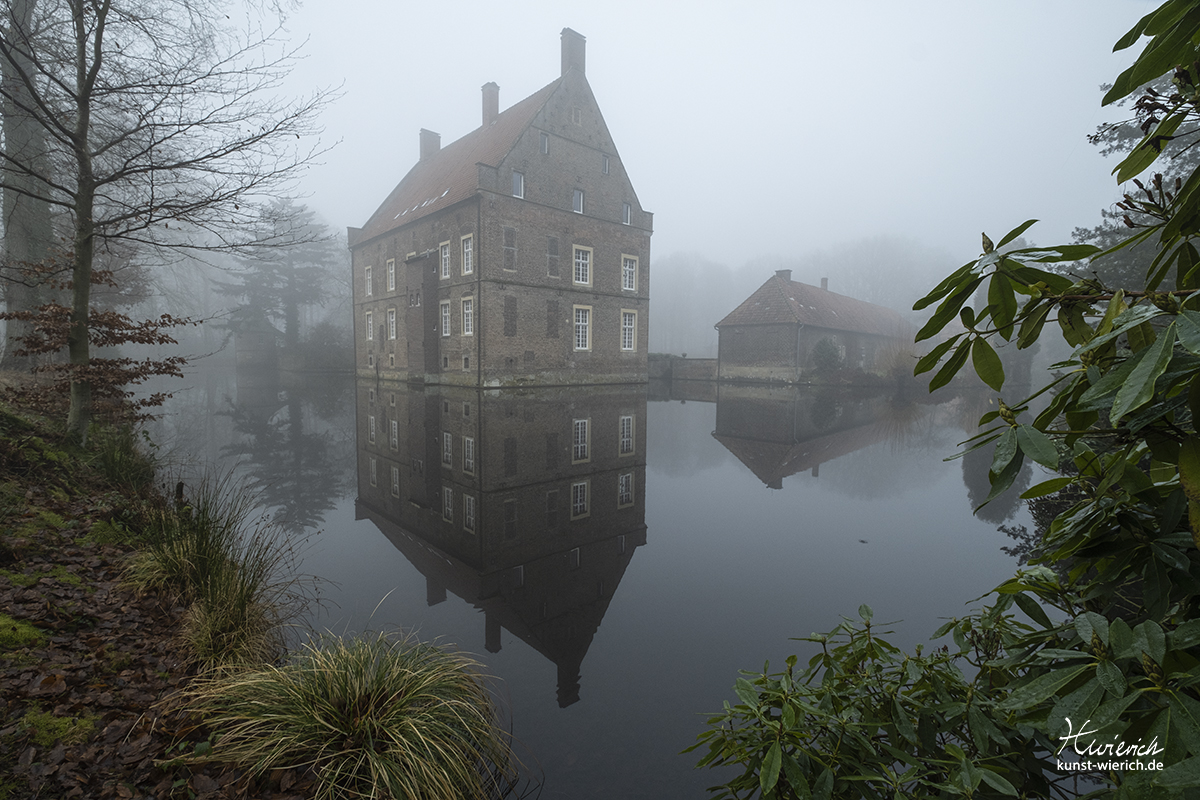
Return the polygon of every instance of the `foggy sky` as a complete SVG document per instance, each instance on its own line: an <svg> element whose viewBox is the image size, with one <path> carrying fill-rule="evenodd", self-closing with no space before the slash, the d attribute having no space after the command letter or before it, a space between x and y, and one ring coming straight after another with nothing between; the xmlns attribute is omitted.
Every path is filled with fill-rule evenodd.
<svg viewBox="0 0 1200 800"><path fill-rule="evenodd" d="M497 81L503 110L559 77L559 31L569 26L587 37L587 75L643 207L655 213L654 259L686 250L736 267L758 256L800 254L871 236L902 236L951 253L957 264L979 254L981 230L997 238L1029 217L1043 220L1026 235L1039 245L1067 241L1074 226L1095 224L1100 210L1120 198L1106 162L1085 136L1120 113L1100 108L1100 84L1113 79L1140 48L1112 54L1112 43L1159 3L1148 0L930 0L835 2L695 2L685 5L647 0L581 4L562 2L400 4L383 0L307 0L287 25L309 55L288 84L292 91L344 82L344 96L325 113L326 142L341 141L302 183L309 203L336 226L361 226L416 160L420 127L438 131L444 146L479 126L482 83Z"/></svg>

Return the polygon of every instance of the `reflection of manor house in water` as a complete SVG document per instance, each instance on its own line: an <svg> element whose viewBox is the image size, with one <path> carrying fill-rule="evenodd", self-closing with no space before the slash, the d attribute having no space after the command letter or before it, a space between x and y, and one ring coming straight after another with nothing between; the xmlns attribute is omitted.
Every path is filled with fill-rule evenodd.
<svg viewBox="0 0 1200 800"><path fill-rule="evenodd" d="M771 489L781 489L784 478L807 470L818 476L819 465L887 438L891 427L886 422L890 398L886 395L863 396L828 387L798 389L737 386L722 383L718 392L714 437Z"/></svg>
<svg viewBox="0 0 1200 800"><path fill-rule="evenodd" d="M362 228L349 228L355 314L356 367L360 375L472 386L646 382L649 320L649 255L652 215L641 207L585 75L585 40L578 32L562 30L562 77L501 113L498 86L490 82L483 87L482 126L442 149L439 134L421 130L419 159Z"/></svg>
<svg viewBox="0 0 1200 800"><path fill-rule="evenodd" d="M828 340L842 357L845 366L870 370L875 366L876 356L888 346L908 345L912 341L908 325L900 315L889 309L829 291L825 279L820 288L791 280L791 270L779 270L737 308L716 324L719 334L717 380L797 382L814 369L814 347L823 340Z"/></svg>
<svg viewBox="0 0 1200 800"><path fill-rule="evenodd" d="M525 390L422 389L371 382L358 385L358 517L371 519L426 577L430 604L443 601L448 589L485 612L486 649L498 652L502 626L558 665L558 700L563 707L578 700L581 663L636 547L646 542L644 502L646 395L642 386Z"/></svg>

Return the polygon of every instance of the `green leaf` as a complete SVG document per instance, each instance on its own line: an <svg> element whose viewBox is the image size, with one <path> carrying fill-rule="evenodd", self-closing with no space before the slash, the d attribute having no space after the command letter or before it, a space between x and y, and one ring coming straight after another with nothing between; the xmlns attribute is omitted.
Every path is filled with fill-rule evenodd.
<svg viewBox="0 0 1200 800"><path fill-rule="evenodd" d="M1021 235L1031 226L1039 221L1036 219L1029 219L1010 231L996 244L996 248L1001 248Z"/></svg>
<svg viewBox="0 0 1200 800"><path fill-rule="evenodd" d="M1170 137L1187 117L1187 113L1177 113L1163 119L1152 131L1148 132L1142 140L1114 170L1118 183L1125 183L1140 174L1159 158L1162 149L1163 137Z"/></svg>
<svg viewBox="0 0 1200 800"><path fill-rule="evenodd" d="M1151 344L1133 357L1138 360L1128 380L1117 392L1110 417L1114 424L1131 411L1135 410L1148 403L1153 396L1155 382L1166 368L1169 363L1175 340L1174 322Z"/></svg>
<svg viewBox="0 0 1200 800"><path fill-rule="evenodd" d="M1016 430L1018 445L1025 454L1038 463L1051 469L1057 469L1059 462L1058 452L1052 440L1044 433L1028 425L1019 425Z"/></svg>
<svg viewBox="0 0 1200 800"><path fill-rule="evenodd" d="M1125 679L1121 670L1114 662L1107 660L1102 660L1097 663L1097 677L1100 683L1109 694L1118 698L1124 694L1126 687Z"/></svg>
<svg viewBox="0 0 1200 800"><path fill-rule="evenodd" d="M1072 477L1059 477L1042 482L1033 486L1020 495L1021 499L1033 499L1055 493L1064 487L1071 484L1075 479Z"/></svg>
<svg viewBox="0 0 1200 800"><path fill-rule="evenodd" d="M970 339L964 339L947 362L943 366L929 383L929 391L931 392L949 383L965 363L969 352Z"/></svg>
<svg viewBox="0 0 1200 800"><path fill-rule="evenodd" d="M1195 756L1168 767L1151 782L1155 786L1168 789L1192 789L1200 784L1200 756Z"/></svg>
<svg viewBox="0 0 1200 800"><path fill-rule="evenodd" d="M1000 391L1003 385L1005 377L1002 363L995 351L985 338L980 337L974 339L972 346L972 360L974 369L980 378L991 388L996 391Z"/></svg>
<svg viewBox="0 0 1200 800"><path fill-rule="evenodd" d="M760 784L764 794L773 791L780 775L782 753L780 744L777 740L772 745L764 759L760 771Z"/></svg>
<svg viewBox="0 0 1200 800"><path fill-rule="evenodd" d="M1027 710L1046 700L1077 678L1085 671L1092 668L1089 663L1068 668L1060 668L1041 675L1026 683L1022 683L997 707L1003 710Z"/></svg>
<svg viewBox="0 0 1200 800"><path fill-rule="evenodd" d="M1018 334L1018 349L1025 349L1038 339L1051 309L1050 304L1044 303L1035 308L1022 322Z"/></svg>
<svg viewBox="0 0 1200 800"><path fill-rule="evenodd" d="M1132 651L1133 639L1133 633L1126 621L1117 616L1109 624L1109 646L1114 658L1121 659L1138 655Z"/></svg>
<svg viewBox="0 0 1200 800"><path fill-rule="evenodd" d="M999 475L1017 454L1018 446L1016 428L1010 427L1001 434L997 442L992 463L990 467L990 472Z"/></svg>
<svg viewBox="0 0 1200 800"><path fill-rule="evenodd" d="M1010 277L1003 272L999 271L993 274L989 283L988 298L989 309L1001 336L1007 340L1011 339L1013 324L1018 308L1017 302Z"/></svg>
<svg viewBox="0 0 1200 800"><path fill-rule="evenodd" d="M1200 644L1200 619L1191 619L1180 625L1168 634L1168 639L1172 649L1184 649Z"/></svg>
<svg viewBox="0 0 1200 800"><path fill-rule="evenodd" d="M986 783L992 788L1006 795L1017 797L1018 793L1014 786L1008 781L997 773L992 771L984 766L979 772L982 782Z"/></svg>
<svg viewBox="0 0 1200 800"><path fill-rule="evenodd" d="M1109 621L1103 616L1094 612L1083 612L1075 618L1075 628L1083 643L1083 648L1087 649L1091 647L1093 636L1097 636L1104 645L1109 645Z"/></svg>
<svg viewBox="0 0 1200 800"><path fill-rule="evenodd" d="M1180 448L1179 459L1179 473L1180 483L1188 500L1192 502L1200 502L1200 436L1193 434L1184 440Z"/></svg>
<svg viewBox="0 0 1200 800"><path fill-rule="evenodd" d="M919 359L913 373L915 375L919 375L931 370L958 340L965 334L959 333L939 344L928 353Z"/></svg>
<svg viewBox="0 0 1200 800"><path fill-rule="evenodd" d="M756 707L759 702L758 694L752 684L744 678L737 678L735 685L735 692L742 701L744 703L752 708Z"/></svg>
<svg viewBox="0 0 1200 800"><path fill-rule="evenodd" d="M1019 608L1031 619L1044 627L1048 629L1054 627L1042 606L1032 597L1022 592L1014 594L1014 600Z"/></svg>
<svg viewBox="0 0 1200 800"><path fill-rule="evenodd" d="M865 604L861 604L858 609L858 612L861 618L865 621L870 621L873 616L873 611L869 605Z"/></svg>
<svg viewBox="0 0 1200 800"><path fill-rule="evenodd" d="M1176 328L1179 341L1184 348L1193 354L1200 355L1200 312L1184 310L1176 317Z"/></svg>
<svg viewBox="0 0 1200 800"><path fill-rule="evenodd" d="M979 275L945 299L934 314L918 332L915 337L915 341L919 342L932 336L938 332L951 320L957 316L964 303L968 301L976 289L983 282L983 277Z"/></svg>

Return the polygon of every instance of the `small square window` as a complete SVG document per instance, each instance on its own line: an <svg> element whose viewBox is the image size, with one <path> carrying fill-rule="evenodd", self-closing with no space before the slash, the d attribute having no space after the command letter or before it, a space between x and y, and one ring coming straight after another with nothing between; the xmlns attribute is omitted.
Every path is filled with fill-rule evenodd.
<svg viewBox="0 0 1200 800"><path fill-rule="evenodd" d="M584 212L584 192L579 189L573 190L572 207L572 211L576 213L583 214Z"/></svg>
<svg viewBox="0 0 1200 800"><path fill-rule="evenodd" d="M525 194L524 176L521 172L514 171L512 174L512 196L519 198L524 198Z"/></svg>

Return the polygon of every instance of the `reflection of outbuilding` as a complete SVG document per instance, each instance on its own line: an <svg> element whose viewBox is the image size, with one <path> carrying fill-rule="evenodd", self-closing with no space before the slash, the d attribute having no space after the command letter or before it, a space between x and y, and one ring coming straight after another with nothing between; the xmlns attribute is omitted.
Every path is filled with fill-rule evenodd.
<svg viewBox="0 0 1200 800"><path fill-rule="evenodd" d="M791 280L791 270L779 270L739 306L716 325L719 333L718 380L796 382L809 375L815 368L814 354L822 347L839 357L842 366L870 370L876 366L877 356L888 346L898 346L911 340L907 323L896 311L829 291L823 278L821 288Z"/></svg>

